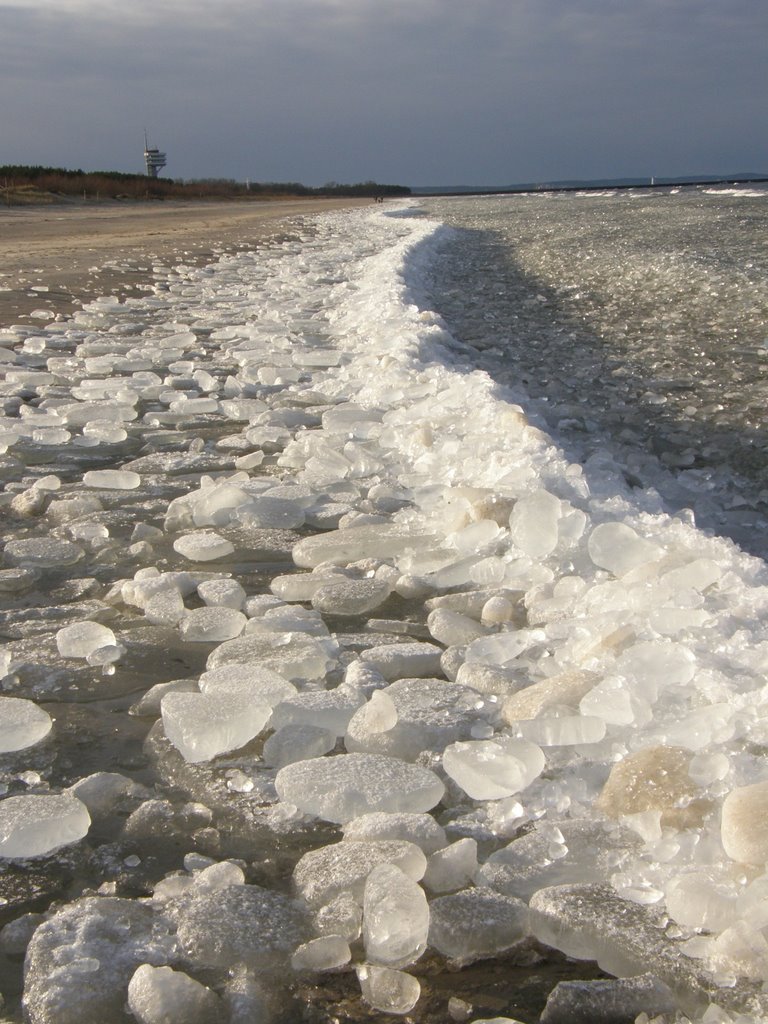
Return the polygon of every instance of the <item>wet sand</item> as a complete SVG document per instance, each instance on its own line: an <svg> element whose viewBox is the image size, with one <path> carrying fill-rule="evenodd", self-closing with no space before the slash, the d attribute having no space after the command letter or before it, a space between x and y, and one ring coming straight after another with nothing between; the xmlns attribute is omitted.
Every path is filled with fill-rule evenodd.
<svg viewBox="0 0 768 1024"><path fill-rule="evenodd" d="M16 324L31 325L64 318L96 296L141 294L153 279L153 267L188 263L201 264L217 258L221 253L251 246L286 229L292 218L353 205L367 205L371 200L339 199L291 199L274 201L125 203L114 201L0 209L0 329Z"/></svg>

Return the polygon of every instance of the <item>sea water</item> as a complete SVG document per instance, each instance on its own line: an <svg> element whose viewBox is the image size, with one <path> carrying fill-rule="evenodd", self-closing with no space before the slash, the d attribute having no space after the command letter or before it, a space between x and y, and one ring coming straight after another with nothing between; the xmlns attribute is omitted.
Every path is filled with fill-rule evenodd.
<svg viewBox="0 0 768 1024"><path fill-rule="evenodd" d="M158 268L153 292L139 299L98 298L69 320L2 332L3 676L4 723L0 807L0 986L12 1018L43 1024L71 1021L331 1021L340 999L350 1020L411 1014L418 1021L506 1019L594 1019L630 1004L639 1013L725 1022L765 1017L768 968L767 606L760 427L765 269L760 247L765 195L694 192L412 201L294 221L290 237L198 267ZM517 992L532 963L539 963L535 995ZM491 999L482 966L497 958Z"/></svg>

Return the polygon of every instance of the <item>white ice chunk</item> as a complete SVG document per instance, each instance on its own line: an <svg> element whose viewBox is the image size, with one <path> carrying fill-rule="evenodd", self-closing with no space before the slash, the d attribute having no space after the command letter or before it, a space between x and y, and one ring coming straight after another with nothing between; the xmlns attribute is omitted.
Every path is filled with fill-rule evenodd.
<svg viewBox="0 0 768 1024"><path fill-rule="evenodd" d="M685 631L699 628L705 625L711 618L711 614L703 609L685 608L678 608L666 603L651 610L648 617L648 622L652 629L661 636L674 637Z"/></svg>
<svg viewBox="0 0 768 1024"><path fill-rule="evenodd" d="M318 909L314 916L314 925L317 932L321 935L339 936L350 942L354 942L360 937L362 929L362 903L349 892L345 891L331 899L323 906Z"/></svg>
<svg viewBox="0 0 768 1024"><path fill-rule="evenodd" d="M86 835L90 826L90 817L86 807L80 800L68 795L49 795L35 794L8 797L0 802L0 858L28 858L48 854L60 847L79 841Z"/></svg>
<svg viewBox="0 0 768 1024"><path fill-rule="evenodd" d="M370 557L385 559L412 550L420 550L438 543L438 538L432 535L413 533L401 527L375 525L336 530L305 538L293 547L293 558L296 565L303 568L313 568L323 562L331 562L335 564L346 564Z"/></svg>
<svg viewBox="0 0 768 1024"><path fill-rule="evenodd" d="M293 684L275 672L256 664L242 664L233 662L219 668L210 669L202 673L199 680L200 691L207 694L228 693L240 694L268 707L273 708L282 701L296 695L297 691Z"/></svg>
<svg viewBox="0 0 768 1024"><path fill-rule="evenodd" d="M149 566L138 571L133 580L126 581L122 587L122 596L125 603L134 604L138 607L146 609L149 602L155 597L162 594L174 594L183 598L194 592L196 585L195 578L188 572L172 573L160 573L153 567Z"/></svg>
<svg viewBox="0 0 768 1024"><path fill-rule="evenodd" d="M140 1024L213 1024L224 1019L223 1004L213 991L183 972L167 967L154 967L149 964L144 964L136 970L128 985L128 1008Z"/></svg>
<svg viewBox="0 0 768 1024"><path fill-rule="evenodd" d="M48 735L52 727L52 719L46 711L30 700L5 696L0 696L0 753L12 752L28 748L38 743Z"/></svg>
<svg viewBox="0 0 768 1024"><path fill-rule="evenodd" d="M289 725L314 724L331 732L336 736L344 736L350 720L364 701L364 697L355 689L343 684L334 689L303 692L284 700L275 708L272 722L273 728L280 729Z"/></svg>
<svg viewBox="0 0 768 1024"><path fill-rule="evenodd" d="M273 733L264 744L263 753L264 762L269 766L279 769L300 761L320 757L334 749L337 741L336 732L317 725L305 723L294 723L283 726Z"/></svg>
<svg viewBox="0 0 768 1024"><path fill-rule="evenodd" d="M234 639L242 633L248 620L244 614L235 608L217 605L185 611L179 626L180 635L185 640L191 642L220 642Z"/></svg>
<svg viewBox="0 0 768 1024"><path fill-rule="evenodd" d="M473 800L496 800L521 792L542 772L545 766L545 757L538 746L525 740L499 736L491 740L468 741L455 743L445 749L442 760L444 770Z"/></svg>
<svg viewBox="0 0 768 1024"><path fill-rule="evenodd" d="M624 1020L660 1020L674 1017L679 1003L670 988L650 973L630 978L559 982L551 992L540 1018L540 1024L597 1024L601 1022ZM730 1015L726 1017L714 1016L707 1011L700 1019L708 1024L733 1020Z"/></svg>
<svg viewBox="0 0 768 1024"><path fill-rule="evenodd" d="M116 644L104 646L97 649L89 655L86 660L89 665L105 668L111 666L121 658L126 653L126 649L122 644L116 643Z"/></svg>
<svg viewBox="0 0 768 1024"><path fill-rule="evenodd" d="M417 1003L421 993L421 987L418 979L404 972L374 965L363 964L358 966L356 970L364 1001L374 1009L395 1015L404 1015L410 1012Z"/></svg>
<svg viewBox="0 0 768 1024"><path fill-rule="evenodd" d="M258 380L265 385L283 385L297 382L301 375L299 370L281 366L267 366L259 367L257 374Z"/></svg>
<svg viewBox="0 0 768 1024"><path fill-rule="evenodd" d="M650 641L634 644L621 654L616 666L618 672L633 679L641 688L642 694L653 702L658 691L665 686L684 686L692 680L696 670L696 658L690 649L682 644L666 641Z"/></svg>
<svg viewBox="0 0 768 1024"><path fill-rule="evenodd" d="M358 689L361 693L369 694L386 684L383 676L374 668L356 659L348 665L345 671L344 682L348 685Z"/></svg>
<svg viewBox="0 0 768 1024"><path fill-rule="evenodd" d="M591 533L588 542L588 551L592 560L596 565L609 571L619 578L634 569L661 559L663 551L658 545L640 536L630 526L620 522L599 524Z"/></svg>
<svg viewBox="0 0 768 1024"><path fill-rule="evenodd" d="M137 794L142 792L142 787L129 778L118 773L108 772L97 772L81 779L68 788L68 793L84 803L91 815L106 814L122 799L131 794Z"/></svg>
<svg viewBox="0 0 768 1024"><path fill-rule="evenodd" d="M126 470L108 470L92 470L85 473L83 477L83 483L89 487L104 489L129 490L138 488L142 482L139 474Z"/></svg>
<svg viewBox="0 0 768 1024"><path fill-rule="evenodd" d="M342 936L330 934L312 940L299 946L291 958L291 965L295 971L319 972L336 969L345 965L352 959L349 944Z"/></svg>
<svg viewBox="0 0 768 1024"><path fill-rule="evenodd" d="M563 672L525 687L505 699L502 711L505 721L514 724L523 719L536 718L550 708L578 708L580 699L592 688L599 677L594 672Z"/></svg>
<svg viewBox="0 0 768 1024"><path fill-rule="evenodd" d="M72 539L76 541L83 541L94 550L98 550L109 537L109 531L107 527L102 524L96 523L84 523L82 524L73 524L68 531Z"/></svg>
<svg viewBox="0 0 768 1024"><path fill-rule="evenodd" d="M466 964L475 960L499 955L529 935L528 908L522 900L481 889L468 889L462 892L439 897L430 903L431 919L428 945L456 964Z"/></svg>
<svg viewBox="0 0 768 1024"><path fill-rule="evenodd" d="M103 511L102 502L94 495L78 494L72 498L53 500L49 506L47 516L52 521L58 525L67 524L72 520L80 516L93 512Z"/></svg>
<svg viewBox="0 0 768 1024"><path fill-rule="evenodd" d="M711 940L707 952L711 958L709 962L716 972L715 977L727 984L733 984L732 978L745 978L757 983L762 982L765 977L768 960L768 944L761 928L752 926L748 922L739 920ZM763 1011L757 1019L765 1019L765 1008L764 1004L759 1008Z"/></svg>
<svg viewBox="0 0 768 1024"><path fill-rule="evenodd" d="M395 865L415 882L423 877L427 862L423 852L415 845L406 841L392 840L372 840L359 842L345 840L310 851L302 856L295 868L293 878L295 889L313 908L327 905L344 893L348 893L362 905L366 879L375 867L382 864Z"/></svg>
<svg viewBox="0 0 768 1024"><path fill-rule="evenodd" d="M214 413L218 411L218 403L215 399L209 398L192 398L182 394L170 402L169 409L184 416L192 416L209 413Z"/></svg>
<svg viewBox="0 0 768 1024"><path fill-rule="evenodd" d="M718 933L735 923L740 911L737 901L737 894L733 884L727 884L725 880L714 877L712 872L692 871L673 878L666 887L665 894L667 911L677 923L686 927Z"/></svg>
<svg viewBox="0 0 768 1024"><path fill-rule="evenodd" d="M293 574L277 576L272 579L270 588L275 595L283 601L290 602L300 602L311 601L316 591L327 584L329 578L320 573L293 573Z"/></svg>
<svg viewBox="0 0 768 1024"><path fill-rule="evenodd" d="M83 427L86 423L94 421L106 421L119 423L136 419L138 414L137 410L131 405L122 405L112 401L84 401L58 407L57 412L67 426Z"/></svg>
<svg viewBox="0 0 768 1024"><path fill-rule="evenodd" d="M126 430L121 426L105 421L94 420L85 424L83 428L83 436L94 437L103 442L108 444L119 443L125 440L128 435Z"/></svg>
<svg viewBox="0 0 768 1024"><path fill-rule="evenodd" d="M546 635L544 631L539 629L518 629L513 631L497 633L474 640L466 647L465 660L469 663L476 663L492 665L505 665L518 658L524 653L545 641Z"/></svg>
<svg viewBox="0 0 768 1024"><path fill-rule="evenodd" d="M714 560L707 558L698 558L680 567L670 570L662 575L661 583L674 592L683 591L690 589L700 592L706 591L717 584L723 576L723 569Z"/></svg>
<svg viewBox="0 0 768 1024"><path fill-rule="evenodd" d="M159 717L161 712L161 699L169 692L190 692L195 693L199 692L197 684L194 679L179 679L157 684L149 689L136 703L130 710L131 715Z"/></svg>
<svg viewBox="0 0 768 1024"><path fill-rule="evenodd" d="M388 681L410 677L418 677L423 678L439 674L442 649L434 645L423 642L414 642L410 643L383 645L365 650L360 656L360 660L377 671Z"/></svg>
<svg viewBox="0 0 768 1024"><path fill-rule="evenodd" d="M499 625L513 620L516 613L516 606L514 602L508 598L502 595L496 595L489 598L484 604L481 611L481 624L488 626Z"/></svg>
<svg viewBox="0 0 768 1024"><path fill-rule="evenodd" d="M532 933L542 942L580 960L595 960L604 971L622 978L650 972L677 991L698 997L712 984L694 960L682 955L679 942L665 934L658 924L658 911L621 897L608 885L590 884L557 885L541 889L532 896L529 906Z"/></svg>
<svg viewBox="0 0 768 1024"><path fill-rule="evenodd" d="M333 349L305 348L303 349L296 349L292 354L294 365L301 367L328 368L326 367L338 366L341 359L341 352Z"/></svg>
<svg viewBox="0 0 768 1024"><path fill-rule="evenodd" d="M333 648L330 643L306 634L294 632L277 632L246 634L222 644L210 654L206 666L208 670L220 668L233 663L249 663L275 672L291 681L304 681L324 679L326 674L334 665Z"/></svg>
<svg viewBox="0 0 768 1024"><path fill-rule="evenodd" d="M584 715L567 715L558 717L540 718L516 723L521 735L525 739L540 746L568 746L597 743L606 736L606 722L603 718Z"/></svg>
<svg viewBox="0 0 768 1024"><path fill-rule="evenodd" d="M348 822L344 827L344 840L374 840L395 839L404 840L419 846L428 856L448 845L445 830L427 813L387 813L377 812L363 815Z"/></svg>
<svg viewBox="0 0 768 1024"><path fill-rule="evenodd" d="M475 881L478 886L486 886L506 895L528 900L537 889L564 883L606 881L615 873L618 860L633 851L639 844L637 837L627 829L611 827L600 821L575 819L559 821L558 825L545 821L537 823L533 829L491 854L479 870Z"/></svg>
<svg viewBox="0 0 768 1024"><path fill-rule="evenodd" d="M21 540L11 540L5 545L3 556L7 565L31 568L63 568L76 564L84 555L84 550L76 544L47 537Z"/></svg>
<svg viewBox="0 0 768 1024"><path fill-rule="evenodd" d="M179 921L178 936L181 949L191 963L200 967L232 969L239 964L245 964L259 972L272 972L286 968L294 949L307 938L306 908L286 895L254 885L231 885L226 888L203 892L182 910Z"/></svg>
<svg viewBox="0 0 768 1024"><path fill-rule="evenodd" d="M180 622L186 613L186 609L183 598L179 590L173 587L169 587L159 591L149 598L144 605L144 613L146 619L150 624L175 626Z"/></svg>
<svg viewBox="0 0 768 1024"><path fill-rule="evenodd" d="M429 911L425 894L420 886L397 867L391 864L381 864L373 869L366 880L363 899L363 936L367 960L393 968L400 968L412 963L420 957L425 950L429 925Z"/></svg>
<svg viewBox="0 0 768 1024"><path fill-rule="evenodd" d="M716 703L693 709L690 713L668 727L666 734L666 742L696 751L707 748L714 743L721 744L733 737L736 727L734 709L729 703Z"/></svg>
<svg viewBox="0 0 768 1024"><path fill-rule="evenodd" d="M25 1012L33 1024L84 1024L88 1022L110 1022L124 1019L127 987L134 972L143 963L162 964L177 956L173 948L174 940L163 927L158 928L157 917L149 907L137 900L101 896L81 899L64 905L36 929L29 946L25 970L24 1000Z"/></svg>
<svg viewBox="0 0 768 1024"><path fill-rule="evenodd" d="M237 457L234 463L236 470L250 470L257 467L263 463L265 456L263 451L259 450Z"/></svg>
<svg viewBox="0 0 768 1024"><path fill-rule="evenodd" d="M201 893L205 891L211 892L224 889L234 885L243 885L245 881L245 875L240 865L230 861L221 861L207 866L200 869L196 869L192 883L195 893ZM185 857L184 863L188 870L190 869L189 860L197 855L192 854Z"/></svg>
<svg viewBox="0 0 768 1024"><path fill-rule="evenodd" d="M246 598L246 592L239 582L233 579L205 580L197 586L197 594L207 606L222 606L242 611Z"/></svg>
<svg viewBox="0 0 768 1024"><path fill-rule="evenodd" d="M467 687L479 693L499 695L507 694L515 691L527 682L527 677L521 678L520 674L513 667L505 668L477 662L464 662L460 660L465 655L461 648L450 648L449 651L455 651L459 662L458 669L455 673L455 683ZM448 675L448 667L446 663L448 652L443 660L443 667Z"/></svg>
<svg viewBox="0 0 768 1024"><path fill-rule="evenodd" d="M488 630L473 618L448 609L438 608L430 612L427 621L427 626L432 637L439 643L450 645L460 645L467 644L478 638L487 634Z"/></svg>
<svg viewBox="0 0 768 1024"><path fill-rule="evenodd" d="M244 527L252 529L281 529L292 530L297 529L304 524L306 515L303 503L299 501L265 495L260 495L255 497L251 496L249 501L238 508L236 515L238 520Z"/></svg>
<svg viewBox="0 0 768 1024"><path fill-rule="evenodd" d="M348 751L369 749L367 742L370 737L390 731L396 724L398 720L398 713L395 705L390 696L382 690L374 690L368 702L357 710L350 720L347 732L346 743Z"/></svg>
<svg viewBox="0 0 768 1024"><path fill-rule="evenodd" d="M254 619L264 617L268 611L281 609L284 604L278 597L267 594L251 595L246 600L244 610L248 617Z"/></svg>
<svg viewBox="0 0 768 1024"><path fill-rule="evenodd" d="M432 893L441 894L465 888L473 882L478 869L477 842L471 838L463 838L432 854L429 858L424 880L425 887Z"/></svg>
<svg viewBox="0 0 768 1024"><path fill-rule="evenodd" d="M252 617L246 628L247 633L301 633L317 637L325 637L330 638L330 634L319 612L301 607L282 605L268 607L262 614L252 615L252 607L249 603L245 608Z"/></svg>
<svg viewBox="0 0 768 1024"><path fill-rule="evenodd" d="M510 536L516 546L531 558L538 559L544 558L554 550L558 542L558 523L561 513L561 502L554 495L543 489L532 494L524 496L517 501L510 515Z"/></svg>
<svg viewBox="0 0 768 1024"><path fill-rule="evenodd" d="M194 526L202 527L209 526L224 526L231 522L236 513L251 500L251 496L243 489L226 482L220 482L204 488L190 497Z"/></svg>
<svg viewBox="0 0 768 1024"><path fill-rule="evenodd" d="M44 914L28 912L10 921L0 929L0 950L5 954L23 956L36 929L45 919Z"/></svg>
<svg viewBox="0 0 768 1024"><path fill-rule="evenodd" d="M238 694L226 693L221 694L172 692L162 697L161 706L163 725L166 735L187 761L193 763L208 761L221 754L244 746L263 729L270 717L271 710L267 705L254 702L249 698Z"/></svg>
<svg viewBox="0 0 768 1024"><path fill-rule="evenodd" d="M174 550L191 561L210 561L223 558L234 552L234 545L227 539L212 531L201 531L194 533L186 534L176 539L173 545Z"/></svg>
<svg viewBox="0 0 768 1024"><path fill-rule="evenodd" d="M689 766L689 775L696 784L705 787L715 782L725 779L729 772L731 765L728 756L720 751L712 754L702 754L692 757Z"/></svg>
<svg viewBox="0 0 768 1024"><path fill-rule="evenodd" d="M422 577L418 577L410 574L405 574L398 577L395 583L395 591L402 597L407 600L412 600L423 599L435 591L431 583Z"/></svg>
<svg viewBox="0 0 768 1024"><path fill-rule="evenodd" d="M290 765L278 772L275 784L281 800L296 806L302 811L333 822L343 823L365 814L378 811L391 812L421 812L431 810L443 796L444 786L431 770L382 755L352 753L333 757L309 760Z"/></svg>
<svg viewBox="0 0 768 1024"><path fill-rule="evenodd" d="M350 579L333 582L327 582L316 590L311 598L312 606L319 611L327 614L344 616L365 615L375 610L387 600L391 592L390 584L380 579L367 579L355 580Z"/></svg>
<svg viewBox="0 0 768 1024"><path fill-rule="evenodd" d="M470 739L472 725L477 721L477 694L466 687L436 679L401 679L382 690L374 691L368 704L360 708L350 720L345 741L348 750L385 754L413 762L424 750L443 750L447 744L460 739Z"/></svg>
<svg viewBox="0 0 768 1024"><path fill-rule="evenodd" d="M579 707L583 716L592 720L596 718L610 724L624 726L635 724L639 726L645 725L651 720L652 712L649 702L635 693L633 688L621 677L610 677L600 682L581 699Z"/></svg>
<svg viewBox="0 0 768 1024"><path fill-rule="evenodd" d="M115 635L111 629L97 622L91 621L84 621L65 626L56 633L56 641L59 654L63 657L85 659L100 648L116 645Z"/></svg>

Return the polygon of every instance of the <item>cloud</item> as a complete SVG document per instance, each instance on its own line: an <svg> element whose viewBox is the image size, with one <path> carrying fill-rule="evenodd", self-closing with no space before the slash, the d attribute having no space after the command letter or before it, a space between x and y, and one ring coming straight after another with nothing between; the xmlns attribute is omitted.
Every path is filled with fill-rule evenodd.
<svg viewBox="0 0 768 1024"><path fill-rule="evenodd" d="M5 107L4 144L11 159L57 162L76 159L94 166L135 167L135 139L147 124L158 145L169 150L169 174L280 177L309 182L386 174L393 180L496 180L564 176L609 168L631 174L631 164L654 150L691 174L720 151L726 164L761 163L758 135L748 124L760 116L768 6L761 0L634 0L389 0L151 0L0 0L0 81Z"/></svg>

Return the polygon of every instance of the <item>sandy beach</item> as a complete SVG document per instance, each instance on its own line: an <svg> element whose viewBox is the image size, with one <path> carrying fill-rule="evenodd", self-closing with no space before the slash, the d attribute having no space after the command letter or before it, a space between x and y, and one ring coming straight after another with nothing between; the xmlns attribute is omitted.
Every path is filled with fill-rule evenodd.
<svg viewBox="0 0 768 1024"><path fill-rule="evenodd" d="M153 267L209 261L222 253L249 246L284 229L291 217L370 202L366 199L293 199L244 203L222 202L174 202L131 204L117 202L87 203L0 209L0 329L15 324L43 323L63 318L98 295L115 294L121 297L141 292L153 276Z"/></svg>

